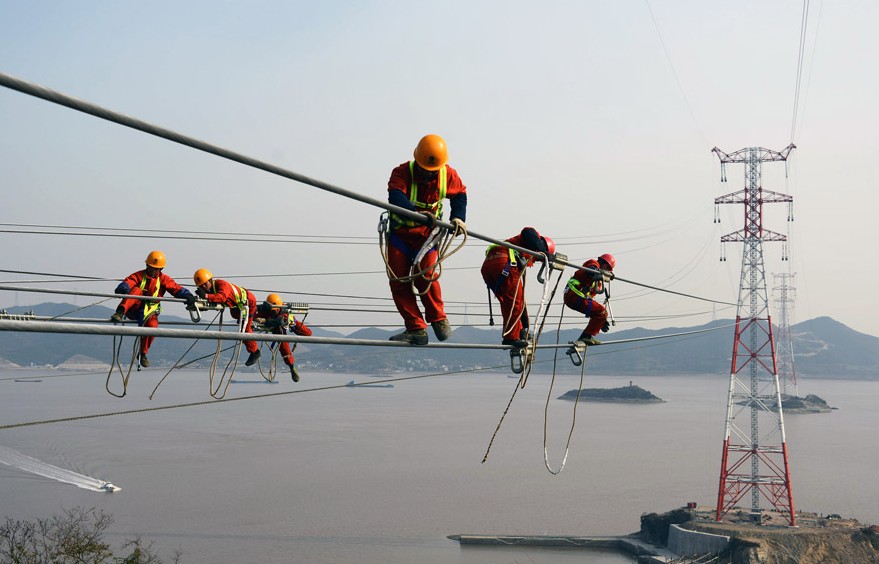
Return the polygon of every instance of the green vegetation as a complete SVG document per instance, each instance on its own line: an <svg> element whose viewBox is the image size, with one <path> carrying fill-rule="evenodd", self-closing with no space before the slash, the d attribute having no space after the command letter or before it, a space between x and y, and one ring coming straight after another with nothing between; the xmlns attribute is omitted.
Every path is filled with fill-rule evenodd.
<svg viewBox="0 0 879 564"><path fill-rule="evenodd" d="M152 550L151 544L146 546L140 538L125 541L120 550L126 554L114 555L110 546L102 537L113 522L112 516L92 509L77 508L66 510L64 515L45 519L40 519L35 522L16 520L7 517L5 523L0 524L0 564L82 563L99 564L105 563L124 564L159 564L163 562ZM180 552L174 554L173 562L180 562Z"/></svg>

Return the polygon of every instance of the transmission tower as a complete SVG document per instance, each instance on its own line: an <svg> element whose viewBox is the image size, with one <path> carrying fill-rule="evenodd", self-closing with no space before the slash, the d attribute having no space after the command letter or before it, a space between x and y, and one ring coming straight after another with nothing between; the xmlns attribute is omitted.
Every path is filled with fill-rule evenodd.
<svg viewBox="0 0 879 564"><path fill-rule="evenodd" d="M744 204L744 228L721 237L721 243L740 242L744 244L729 389L716 516L718 522L750 491L752 516L758 518L762 512L760 505L761 494L777 511L788 518L790 526L796 526L784 425L764 263L763 241L786 241L785 235L763 229L762 221L763 204L786 202L791 206L792 196L763 190L761 179L763 162L787 161L788 154L796 147L792 144L780 152L758 147L747 148L728 154L715 147L712 151L719 157L721 165L721 181L726 182L726 163L745 164L745 188L741 191L716 198L714 204ZM715 221L720 221L716 211Z"/></svg>
<svg viewBox="0 0 879 564"><path fill-rule="evenodd" d="M773 291L775 296L774 301L779 312L778 333L776 340L778 375L781 385L781 394L786 395L792 395L799 397L793 351L793 343L791 330L793 306L795 299L796 289L793 285L794 273L772 274L775 281Z"/></svg>

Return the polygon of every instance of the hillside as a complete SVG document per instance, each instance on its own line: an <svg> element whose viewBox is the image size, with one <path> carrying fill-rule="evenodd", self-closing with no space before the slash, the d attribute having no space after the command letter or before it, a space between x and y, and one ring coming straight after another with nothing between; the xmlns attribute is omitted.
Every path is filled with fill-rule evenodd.
<svg viewBox="0 0 879 564"><path fill-rule="evenodd" d="M638 328L612 331L600 337L607 342L658 336L714 328L718 330L691 335L597 347L589 350L587 369L593 373L629 375L674 374L728 374L734 333L731 320L718 320L699 327L671 327L660 330ZM297 346L297 362L304 369L377 374L413 371L450 371L495 367L505 371L509 366L509 352L498 350L405 349L367 349L342 345L303 345ZM857 332L828 317L821 317L793 325L794 351L798 378L838 378L879 379L879 338ZM60 365L75 355L84 355L104 363L112 361L113 338L101 336L5 332L0 339L0 367L5 361L24 366ZM149 356L156 366L169 366L182 356L193 342L166 338L157 340ZM499 341L497 329L458 327L449 342L494 344ZM70 304L47 303L36 306L6 308L11 315L33 311L38 316L57 316L78 308ZM204 357L196 366L207 366L216 348L216 343L198 341L184 359L189 360ZM366 327L347 336L353 338L385 340L396 331ZM541 350L534 368L535 372L550 372L553 366L553 352ZM112 312L109 308L98 306L76 314L105 321ZM557 370L564 373L580 373L560 349L557 360ZM191 327L190 320L163 314L163 326ZM558 341L565 344L579 335L579 328L561 331ZM130 358L132 341L126 338L120 352L122 359ZM343 337L338 333L314 328L314 336ZM542 338L542 344L555 344L555 332L545 332Z"/></svg>

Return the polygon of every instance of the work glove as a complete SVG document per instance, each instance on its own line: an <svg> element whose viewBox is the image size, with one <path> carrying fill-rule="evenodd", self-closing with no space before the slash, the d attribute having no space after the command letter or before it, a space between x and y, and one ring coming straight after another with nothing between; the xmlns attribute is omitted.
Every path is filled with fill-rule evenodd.
<svg viewBox="0 0 879 564"><path fill-rule="evenodd" d="M610 323L607 321L605 321L601 329L601 331L606 333L607 332L610 330Z"/></svg>
<svg viewBox="0 0 879 564"><path fill-rule="evenodd" d="M455 234L466 232L466 227L465 222L458 218L451 218L450 222L452 226L451 232Z"/></svg>
<svg viewBox="0 0 879 564"><path fill-rule="evenodd" d="M266 320L263 325L267 328L277 328L282 327L283 323L281 319L277 317L273 318L267 319Z"/></svg>
<svg viewBox="0 0 879 564"><path fill-rule="evenodd" d="M186 303L188 307L194 307L196 303L197 299L195 295L191 294L187 294L184 299L186 300Z"/></svg>
<svg viewBox="0 0 879 564"><path fill-rule="evenodd" d="M427 217L428 221L427 226L431 229L436 228L437 221L436 216L432 213L428 211L419 211L419 213Z"/></svg>
<svg viewBox="0 0 879 564"><path fill-rule="evenodd" d="M196 291L196 295L200 298L204 299L207 293L206 292L204 289L199 287Z"/></svg>
<svg viewBox="0 0 879 564"><path fill-rule="evenodd" d="M130 290L130 288L125 282L121 283L115 288L114 293L117 294L128 294Z"/></svg>
<svg viewBox="0 0 879 564"><path fill-rule="evenodd" d="M604 282L609 282L614 279L614 275L612 272L608 271L600 271L602 272L601 276Z"/></svg>

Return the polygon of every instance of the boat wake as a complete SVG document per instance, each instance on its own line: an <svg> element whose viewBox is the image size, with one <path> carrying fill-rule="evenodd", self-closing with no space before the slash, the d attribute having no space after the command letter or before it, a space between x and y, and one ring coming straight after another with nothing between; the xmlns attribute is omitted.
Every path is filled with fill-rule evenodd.
<svg viewBox="0 0 879 564"><path fill-rule="evenodd" d="M85 490L104 492L115 492L121 489L108 481L83 475L69 470L52 465L4 446L0 445L0 463L34 474L57 481L74 485Z"/></svg>

